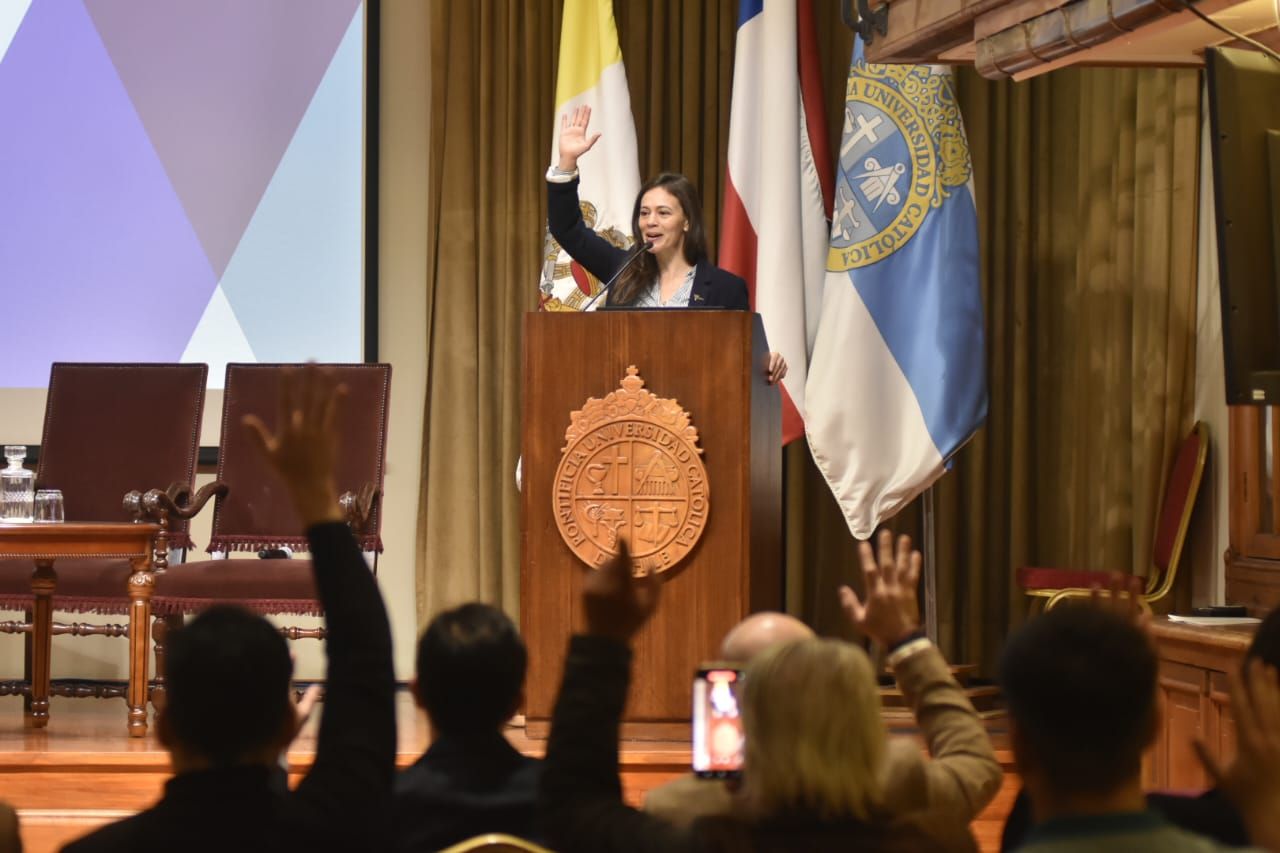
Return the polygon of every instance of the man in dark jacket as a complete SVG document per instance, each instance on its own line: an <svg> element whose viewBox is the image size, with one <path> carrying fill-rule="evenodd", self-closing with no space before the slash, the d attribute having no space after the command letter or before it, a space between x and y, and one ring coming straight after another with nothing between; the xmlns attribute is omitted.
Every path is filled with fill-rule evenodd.
<svg viewBox="0 0 1280 853"><path fill-rule="evenodd" d="M284 639L264 618L226 605L205 612L174 635L168 648L168 703L156 722L159 737L169 751L175 773L155 807L105 827L63 848L74 853L101 851L299 851L385 849L386 805L391 795L395 750L394 680L389 623L377 586L339 510L333 472L338 443L334 416L343 390L319 368L309 366L283 380L280 420L273 435L258 418L247 418L245 424L286 486L308 534L318 596L326 611L327 690L312 769L292 793L283 785L277 760L296 732L297 722L289 695L292 665Z"/></svg>
<svg viewBox="0 0 1280 853"><path fill-rule="evenodd" d="M1221 788L1215 787L1197 795L1157 792L1146 793L1147 810L1160 815L1169 824L1228 845L1242 847L1250 843L1248 832L1238 808ZM1280 609L1269 614L1259 627L1245 657L1245 661L1260 660L1270 667L1280 667ZM1020 791L1006 820L1001 839L1001 851L1013 851L1024 844L1033 822L1030 798L1025 789Z"/></svg>
<svg viewBox="0 0 1280 853"><path fill-rule="evenodd" d="M534 822L541 761L523 756L508 743L501 730L522 702L528 651L514 625L502 611L486 604L472 603L439 614L424 631L417 651L417 675L412 692L427 717L431 735L430 748L397 778L395 789L395 828L397 848L404 851L434 851L482 833L499 832L526 838L536 837Z"/></svg>

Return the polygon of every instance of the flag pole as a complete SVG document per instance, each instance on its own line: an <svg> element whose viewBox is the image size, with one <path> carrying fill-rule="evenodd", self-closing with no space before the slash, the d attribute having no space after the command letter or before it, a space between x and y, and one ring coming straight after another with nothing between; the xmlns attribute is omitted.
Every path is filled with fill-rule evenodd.
<svg viewBox="0 0 1280 853"><path fill-rule="evenodd" d="M936 577L936 541L934 495L934 487L930 486L923 494L923 527L922 536L925 625L927 636L936 645L938 641L938 619Z"/></svg>

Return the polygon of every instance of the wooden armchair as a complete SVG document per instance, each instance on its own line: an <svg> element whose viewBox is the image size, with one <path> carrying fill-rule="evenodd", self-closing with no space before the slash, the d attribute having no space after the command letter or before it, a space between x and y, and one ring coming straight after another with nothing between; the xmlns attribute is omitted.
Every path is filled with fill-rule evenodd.
<svg viewBox="0 0 1280 853"><path fill-rule="evenodd" d="M1152 603L1166 597L1174 584L1187 531L1206 463L1208 447L1208 430L1205 422L1197 422L1190 433L1181 442L1165 485L1165 492L1157 523L1152 567L1142 598L1143 607L1149 610ZM1020 567L1016 574L1017 582L1033 601L1042 601L1045 611L1070 598L1090 597L1094 586L1106 588L1110 572L1034 567Z"/></svg>
<svg viewBox="0 0 1280 853"><path fill-rule="evenodd" d="M35 487L61 489L67 522L127 522L135 518L126 495L160 487L173 494L186 494L194 477L207 373L204 364L54 363L51 371ZM133 570L128 559L65 559L56 563L57 584L53 601L56 612L126 614L130 606L125 584ZM27 612L24 620L0 623L0 632L26 634L28 668L31 660L31 561L4 558L0 579L0 608ZM191 545L185 520L177 518L156 537L153 568L163 572L171 549L185 550ZM127 624L53 623L53 634L127 636ZM124 696L123 686L54 683L54 696ZM0 695L27 692L26 681L0 682Z"/></svg>
<svg viewBox="0 0 1280 853"><path fill-rule="evenodd" d="M279 411L278 388L280 373L289 365L231 364L227 367L217 479L194 496L153 491L142 497L144 508L156 518L191 518L211 499L215 499L211 540L207 550L224 558L185 562L158 576L152 604L155 621L153 628L157 678L152 700L159 706L163 703L164 646L168 631L185 617L217 603L233 603L265 615L324 615L315 591L310 559L261 559L258 552L283 549L306 550L308 542L284 485L267 466L240 423L245 414L256 414L272 429ZM362 549L375 556L381 551L380 504L384 478L387 417L391 368L388 364L329 365L349 390L338 415L342 444L336 472L342 507ZM287 638L324 638L324 629L283 628Z"/></svg>

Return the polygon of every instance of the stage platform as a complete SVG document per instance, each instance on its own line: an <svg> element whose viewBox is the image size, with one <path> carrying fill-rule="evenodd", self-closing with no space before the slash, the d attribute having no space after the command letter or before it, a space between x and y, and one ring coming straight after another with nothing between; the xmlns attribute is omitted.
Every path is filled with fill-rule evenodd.
<svg viewBox="0 0 1280 853"><path fill-rule="evenodd" d="M95 828L146 807L157 799L170 772L168 757L154 735L154 726L145 738L129 738L126 733L124 701L116 699L53 698L47 729L24 729L20 698L0 702L0 798L19 810L26 853L46 853ZM637 806L649 790L686 772L691 754L687 742L649 741L623 743L621 769L626 799ZM1000 829L1017 789L1009 754L997 738L998 754L1006 770L1002 792L972 826L983 851L998 851ZM408 766L423 752L428 740L425 722L404 690L398 695L398 765ZM310 722L289 753L290 772L299 776L307 771L313 758L316 721ZM542 755L546 741L528 739L521 728L507 730L512 744L528 755Z"/></svg>

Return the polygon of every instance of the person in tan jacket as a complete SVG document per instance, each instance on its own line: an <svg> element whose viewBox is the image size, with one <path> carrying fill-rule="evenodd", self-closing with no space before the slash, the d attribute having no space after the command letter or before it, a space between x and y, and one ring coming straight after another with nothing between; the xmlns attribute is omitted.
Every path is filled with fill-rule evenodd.
<svg viewBox="0 0 1280 853"><path fill-rule="evenodd" d="M929 754L925 756L914 738L891 738L884 773L884 807L893 814L925 812L940 819L968 823L996 796L1003 775L989 738L975 710L953 677L940 651L921 631L916 591L921 559L906 536L899 537L896 550L890 530L880 531L876 556L869 542L861 544L860 553L866 580L865 603L847 586L840 588L841 605L853 626L887 651L887 661L920 729ZM678 826L687 826L701 816L733 814L736 808L733 780L703 779L689 774L651 791L644 800L643 809ZM724 661L745 664L758 653L776 644L813 636L812 630L795 618L774 612L751 615L727 634L721 647Z"/></svg>
<svg viewBox="0 0 1280 853"><path fill-rule="evenodd" d="M771 853L853 850L884 853L958 853L978 850L967 825L885 813L882 781L888 734L880 715L880 700L873 666L862 648L838 639L800 639L766 649L747 666L740 698L745 746L741 788L734 800L742 805L733 815L701 817L685 829L626 805L618 772L618 730L630 683L633 642L659 604L662 585L656 573L633 576L626 538L622 537L618 554L584 579L582 596L583 632L571 636L560 689L555 703L541 784L541 813L548 845L563 853L737 853L744 850Z"/></svg>

